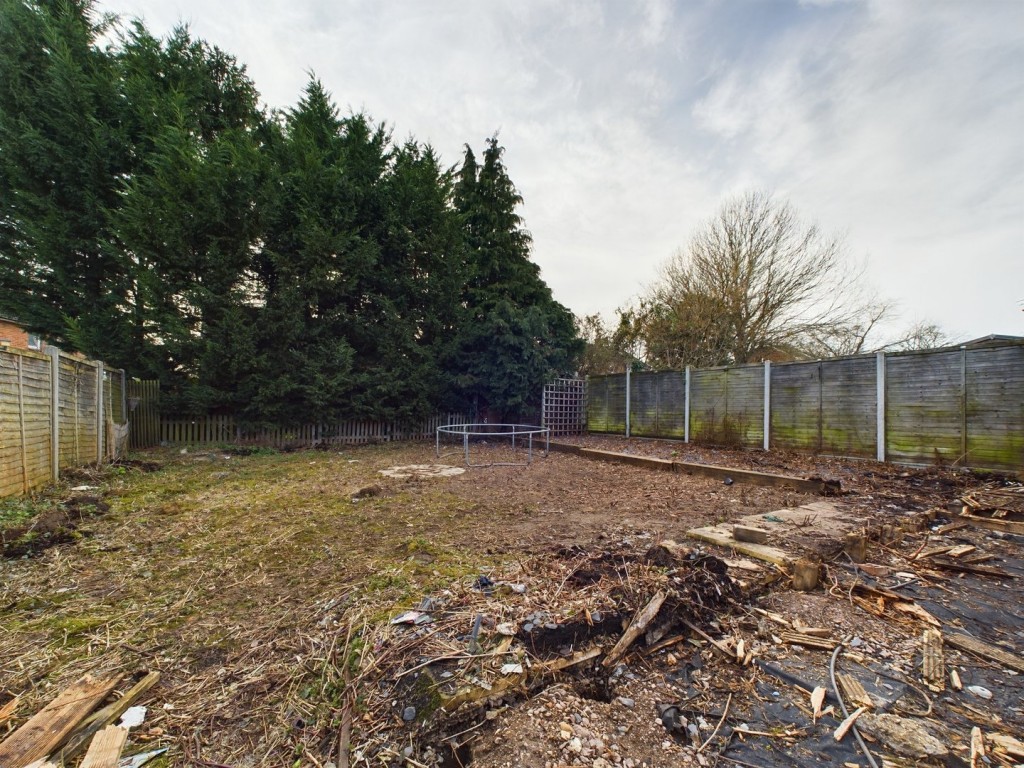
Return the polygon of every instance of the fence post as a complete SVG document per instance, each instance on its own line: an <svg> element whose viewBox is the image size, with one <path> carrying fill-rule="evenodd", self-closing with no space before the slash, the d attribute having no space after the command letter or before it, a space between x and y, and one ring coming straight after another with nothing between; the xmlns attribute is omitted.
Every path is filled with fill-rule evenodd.
<svg viewBox="0 0 1024 768"><path fill-rule="evenodd" d="M625 404L625 437L630 437L630 418L631 396L631 374L630 367L627 367L626 372L625 385L626 383Z"/></svg>
<svg viewBox="0 0 1024 768"><path fill-rule="evenodd" d="M961 424L961 461L964 466L968 466L967 454L968 450L967 417L967 350L965 346L961 346L960 396Z"/></svg>
<svg viewBox="0 0 1024 768"><path fill-rule="evenodd" d="M104 409L104 364L100 361L96 361L96 376L97 380L96 391L97 411L96 415L97 429L97 464L102 464L104 455L104 434L105 430Z"/></svg>
<svg viewBox="0 0 1024 768"><path fill-rule="evenodd" d="M886 405L886 359L884 350L876 353L876 430L877 434L876 441L876 459L883 463L886 459L886 421L885 417Z"/></svg>
<svg viewBox="0 0 1024 768"><path fill-rule="evenodd" d="M59 482L60 432L59 406L60 402L60 368L59 359L60 351L58 347L48 346L45 353L50 357L51 371L51 423L50 427L51 437L51 476L54 483Z"/></svg>
<svg viewBox="0 0 1024 768"><path fill-rule="evenodd" d="M770 391L771 387L770 382L771 368L771 364L770 360L764 360L764 380L763 435L763 449L768 452L770 444Z"/></svg>
<svg viewBox="0 0 1024 768"><path fill-rule="evenodd" d="M685 367L684 408L684 442L689 443L690 439L689 435L690 427L690 410L691 388L691 368L689 365Z"/></svg>

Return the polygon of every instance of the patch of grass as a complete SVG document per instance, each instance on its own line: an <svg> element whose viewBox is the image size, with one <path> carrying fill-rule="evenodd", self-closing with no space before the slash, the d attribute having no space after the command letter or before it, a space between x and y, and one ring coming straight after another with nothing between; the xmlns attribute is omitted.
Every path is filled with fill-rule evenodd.
<svg viewBox="0 0 1024 768"><path fill-rule="evenodd" d="M7 498L0 500L0 531L12 528L23 526L36 517L55 508L57 504L55 500L48 498L23 497L21 498Z"/></svg>

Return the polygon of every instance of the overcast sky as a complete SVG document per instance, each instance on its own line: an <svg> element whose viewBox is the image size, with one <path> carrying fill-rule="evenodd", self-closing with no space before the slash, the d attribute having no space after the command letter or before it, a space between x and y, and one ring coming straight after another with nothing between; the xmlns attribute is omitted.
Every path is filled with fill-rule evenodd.
<svg viewBox="0 0 1024 768"><path fill-rule="evenodd" d="M534 239L534 256L557 299L576 312L607 315L633 298L726 196L755 186L773 190L827 229L845 233L852 258L865 261L874 292L901 305L900 325L930 319L962 339L990 333L1024 333L1024 1L1006 0L840 2L551 0L103 0L99 9L143 18L151 32L163 35L180 22L245 63L264 101L274 108L294 105L312 70L344 110L363 111L391 126L397 140L412 135L433 145L450 165L458 162L467 141L479 154L485 139L498 130L511 177L525 199L523 214Z"/></svg>

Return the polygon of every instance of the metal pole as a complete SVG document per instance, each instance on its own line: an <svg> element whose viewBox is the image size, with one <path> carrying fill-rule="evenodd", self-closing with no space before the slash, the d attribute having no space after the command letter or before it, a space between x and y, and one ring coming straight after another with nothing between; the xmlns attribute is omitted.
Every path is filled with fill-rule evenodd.
<svg viewBox="0 0 1024 768"><path fill-rule="evenodd" d="M530 432L528 436L528 464L532 464L532 432Z"/></svg>
<svg viewBox="0 0 1024 768"><path fill-rule="evenodd" d="M764 360L764 391L763 446L764 451L768 451L770 446L770 412L771 364L770 360Z"/></svg>
<svg viewBox="0 0 1024 768"><path fill-rule="evenodd" d="M436 428L435 433L435 452L437 457L440 458L440 430Z"/></svg>
<svg viewBox="0 0 1024 768"><path fill-rule="evenodd" d="M886 390L886 360L884 351L878 351L876 357L876 459L883 463L886 459L886 421L885 416L886 404L885 400Z"/></svg>
<svg viewBox="0 0 1024 768"><path fill-rule="evenodd" d="M626 373L626 378L625 382L626 386L625 401L625 436L630 438L630 418L631 396L631 377L630 368L627 366Z"/></svg>
<svg viewBox="0 0 1024 768"><path fill-rule="evenodd" d="M465 461L468 466L469 463L469 443L468 439L469 435L468 430L464 430L463 436Z"/></svg>
<svg viewBox="0 0 1024 768"><path fill-rule="evenodd" d="M689 444L690 416L691 372L690 366L685 367L685 385L684 408L684 442Z"/></svg>

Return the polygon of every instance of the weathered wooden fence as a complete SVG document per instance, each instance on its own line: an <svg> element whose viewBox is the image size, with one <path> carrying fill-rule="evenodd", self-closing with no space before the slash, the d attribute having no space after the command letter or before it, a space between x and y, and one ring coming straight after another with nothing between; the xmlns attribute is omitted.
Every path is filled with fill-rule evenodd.
<svg viewBox="0 0 1024 768"><path fill-rule="evenodd" d="M435 415L421 422L412 424L373 420L348 420L332 424L308 425L292 428L247 429L237 425L233 417L217 415L193 418L160 418L160 443L168 445L258 445L272 447L297 447L317 445L373 443L434 438L437 426L466 423L466 418L456 414Z"/></svg>
<svg viewBox="0 0 1024 768"><path fill-rule="evenodd" d="M159 381L131 379L127 383L127 399L131 423L129 444L132 449L139 449L153 447L159 445L160 439Z"/></svg>
<svg viewBox="0 0 1024 768"><path fill-rule="evenodd" d="M587 431L666 438L713 444L786 449L915 464L940 463L1016 471L1024 471L1024 343L1008 342L994 345L860 356L811 362L748 365L721 368L590 377L588 381Z"/></svg>
<svg viewBox="0 0 1024 768"><path fill-rule="evenodd" d="M80 359L50 347L45 354L28 350L0 349L0 497L25 493L58 479L61 468L99 462L115 456L123 447L122 437L126 410L123 371L106 368L102 362Z"/></svg>

